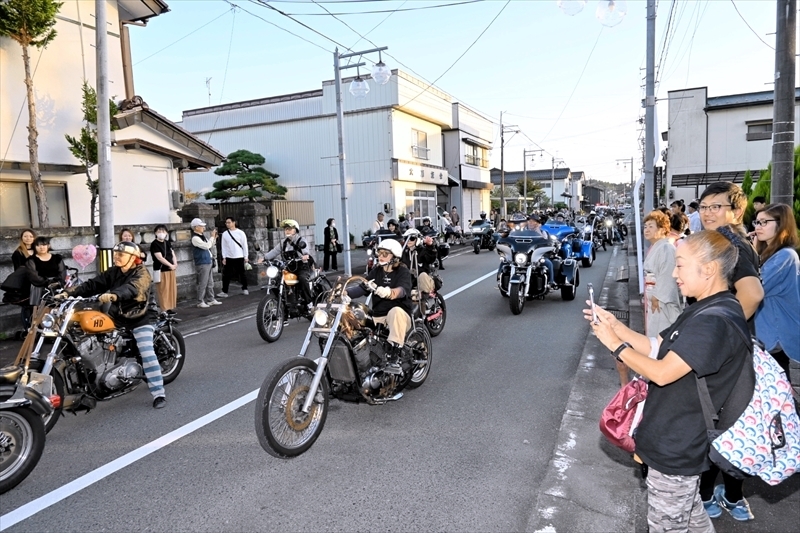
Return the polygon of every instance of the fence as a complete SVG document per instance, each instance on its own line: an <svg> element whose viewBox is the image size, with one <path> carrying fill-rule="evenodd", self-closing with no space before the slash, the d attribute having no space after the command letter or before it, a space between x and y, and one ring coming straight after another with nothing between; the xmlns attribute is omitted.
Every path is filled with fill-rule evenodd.
<svg viewBox="0 0 800 533"><path fill-rule="evenodd" d="M314 213L314 201L267 200L263 200L258 202L266 208L267 212L269 228L277 228L282 220L289 218L297 221L300 226L312 226L316 224ZM218 214L218 226L222 227L225 218L230 216L240 220L241 216L241 211L249 202L233 202L231 203L225 203L213 204L219 209Z"/></svg>

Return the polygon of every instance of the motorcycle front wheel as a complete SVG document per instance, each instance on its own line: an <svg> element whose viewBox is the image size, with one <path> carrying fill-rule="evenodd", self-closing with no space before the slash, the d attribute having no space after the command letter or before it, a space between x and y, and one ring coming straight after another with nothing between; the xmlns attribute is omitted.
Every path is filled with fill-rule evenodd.
<svg viewBox="0 0 800 533"><path fill-rule="evenodd" d="M480 245L477 243L473 243L473 251L475 254L479 254L480 252Z"/></svg>
<svg viewBox="0 0 800 533"><path fill-rule="evenodd" d="M524 283L511 283L509 291L510 307L512 314L519 315L524 308L525 302Z"/></svg>
<svg viewBox="0 0 800 533"><path fill-rule="evenodd" d="M45 444L46 437L43 419L31 409L26 407L0 410L0 494L7 492L23 481L35 467L41 457Z"/></svg>
<svg viewBox="0 0 800 533"><path fill-rule="evenodd" d="M419 387L427 380L432 362L432 341L427 329L417 325L409 334L406 340L406 346L411 349L413 362L412 366L410 379L406 387L410 389L414 389Z"/></svg>
<svg viewBox="0 0 800 533"><path fill-rule="evenodd" d="M284 325L284 311L280 301L274 294L269 293L260 301L257 311L257 325L258 331L262 339L271 343L277 341L281 336Z"/></svg>
<svg viewBox="0 0 800 533"><path fill-rule="evenodd" d="M301 412L317 368L317 364L307 358L294 358L275 367L265 379L257 396L255 412L255 429L260 444L265 451L274 457L285 458L298 456L308 450L318 438L324 426L328 410L329 394L327 380L323 378L309 413Z"/></svg>
<svg viewBox="0 0 800 533"><path fill-rule="evenodd" d="M438 317L429 321L427 316L425 318L425 325L431 337L436 337L443 331L447 317L447 311L445 301L441 294L437 293L436 296L436 302L438 309L434 313L440 313Z"/></svg>
<svg viewBox="0 0 800 533"><path fill-rule="evenodd" d="M185 342L181 333L177 330L173 328L172 330L166 329L155 332L154 339L154 349L161 367L162 378L165 385L170 383L176 379L180 373L185 362L186 355ZM176 357L179 353L182 357Z"/></svg>
<svg viewBox="0 0 800 533"><path fill-rule="evenodd" d="M61 400L59 406L63 404L65 393L65 389L63 377L59 371L53 368L50 373L52 380L52 386L50 391L41 391L44 396L50 396L57 395ZM62 414L63 408L59 407L54 409L49 415L43 418L45 432L48 433L54 428ZM30 363L30 369L40 373L44 365L44 360L32 359Z"/></svg>

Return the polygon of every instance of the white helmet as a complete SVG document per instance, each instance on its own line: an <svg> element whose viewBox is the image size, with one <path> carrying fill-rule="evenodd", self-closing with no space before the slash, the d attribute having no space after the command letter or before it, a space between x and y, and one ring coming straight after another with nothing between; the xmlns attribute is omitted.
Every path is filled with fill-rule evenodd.
<svg viewBox="0 0 800 533"><path fill-rule="evenodd" d="M415 228L410 228L404 232L403 235L404 238L407 238L411 236L419 237L421 236L421 232Z"/></svg>
<svg viewBox="0 0 800 533"><path fill-rule="evenodd" d="M376 251L383 250L389 251L393 256L395 260L399 260L402 255L402 247L400 243L394 239L388 238L381 241L376 247Z"/></svg>

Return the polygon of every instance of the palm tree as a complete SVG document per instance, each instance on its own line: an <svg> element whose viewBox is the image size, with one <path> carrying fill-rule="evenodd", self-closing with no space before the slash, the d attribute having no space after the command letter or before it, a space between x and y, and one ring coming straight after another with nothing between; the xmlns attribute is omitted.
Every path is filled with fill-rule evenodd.
<svg viewBox="0 0 800 533"><path fill-rule="evenodd" d="M45 48L57 35L53 27L56 23L56 15L63 3L50 0L5 0L0 3L0 36L8 37L20 44L23 58L29 117L28 140L31 179L37 204L37 211L40 227L50 227L46 194L39 169L38 158L38 132L36 122L36 113L33 83L30 66L29 47Z"/></svg>

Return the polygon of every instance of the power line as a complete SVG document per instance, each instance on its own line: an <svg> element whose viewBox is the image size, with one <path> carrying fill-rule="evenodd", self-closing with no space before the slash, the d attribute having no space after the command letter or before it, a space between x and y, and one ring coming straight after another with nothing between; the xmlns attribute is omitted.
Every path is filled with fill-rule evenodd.
<svg viewBox="0 0 800 533"><path fill-rule="evenodd" d="M229 46L220 93L220 105L222 102L227 76L231 53L233 40L235 32L235 22L236 10L234 9L231 31L229 42ZM207 145L211 143L211 139L213 135L218 121L222 113L218 112L213 125L206 141Z"/></svg>
<svg viewBox="0 0 800 533"><path fill-rule="evenodd" d="M392 16L396 11L392 11L377 24L371 28L368 32L365 33L363 37L360 36L359 40L354 43L353 48L362 40L367 38L365 37L370 34ZM406 4L409 0L404 0L402 4L398 7L401 7Z"/></svg>
<svg viewBox="0 0 800 533"><path fill-rule="evenodd" d="M294 16L338 16L361 15L389 13L404 12L452 7L457 6L481 2L486 0L463 0L463 1L444 4L430 5L418 7L402 8L379 10L343 12L333 13L326 9L326 13L287 13L287 15ZM312 0L313 4L321 5L329 2L321 2Z"/></svg>
<svg viewBox="0 0 800 533"><path fill-rule="evenodd" d="M156 55L186 38L209 25L219 19L228 14L235 9L233 6L230 9L199 27L176 40L166 46L146 57L134 63L134 66L139 64Z"/></svg>
<svg viewBox="0 0 800 533"><path fill-rule="evenodd" d="M268 20L234 3L229 0L224 0L225 2L234 7L240 9L246 13L254 17L259 19L268 24L276 28L302 40L325 51L326 52L331 53L333 52L324 47L304 37L299 35Z"/></svg>
<svg viewBox="0 0 800 533"><path fill-rule="evenodd" d="M583 68L574 88L555 122L548 132L542 140L542 142L546 139L556 126L571 100L577 89L588 65L605 27L606 26L601 26L600 31Z"/></svg>
<svg viewBox="0 0 800 533"><path fill-rule="evenodd" d="M276 12L288 18L298 24L329 41L335 44L342 49L352 51L351 49L304 23L294 18L290 15L271 5L265 0L249 0L251 1Z"/></svg>
<svg viewBox="0 0 800 533"><path fill-rule="evenodd" d="M742 15L739 11L738 8L733 0L731 2L738 15L751 31L760 41L771 49L775 51L775 48L762 39L750 25Z"/></svg>

